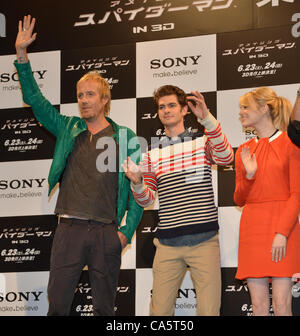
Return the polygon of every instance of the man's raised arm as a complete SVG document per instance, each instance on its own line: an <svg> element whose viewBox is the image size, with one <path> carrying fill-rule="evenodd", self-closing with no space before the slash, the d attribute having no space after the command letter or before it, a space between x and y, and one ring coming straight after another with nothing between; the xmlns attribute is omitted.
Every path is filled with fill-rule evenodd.
<svg viewBox="0 0 300 336"><path fill-rule="evenodd" d="M35 25L35 19L34 17L31 21L31 15L26 15L28 16L24 16L23 23L22 20L19 21L18 32L15 44L16 51L17 57L17 62L20 63L27 63L28 61L27 48L36 38L37 33L33 34L33 30Z"/></svg>

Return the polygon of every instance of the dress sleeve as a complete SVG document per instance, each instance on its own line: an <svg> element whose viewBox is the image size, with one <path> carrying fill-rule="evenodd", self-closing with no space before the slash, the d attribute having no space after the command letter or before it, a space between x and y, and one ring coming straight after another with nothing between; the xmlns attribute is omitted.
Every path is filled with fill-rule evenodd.
<svg viewBox="0 0 300 336"><path fill-rule="evenodd" d="M247 179L246 176L246 172L241 159L241 150L242 146L240 146L236 152L235 157L235 170L236 176L235 181L235 185L234 200L237 205L241 207L245 205L248 195L253 184L255 180L255 176L251 179Z"/></svg>
<svg viewBox="0 0 300 336"><path fill-rule="evenodd" d="M287 173L289 176L289 181L290 195L285 205L280 214L280 220L278 221L278 225L277 232L282 234L288 237L293 227L297 223L297 219L300 211L300 149L291 143L289 153L289 169Z"/></svg>

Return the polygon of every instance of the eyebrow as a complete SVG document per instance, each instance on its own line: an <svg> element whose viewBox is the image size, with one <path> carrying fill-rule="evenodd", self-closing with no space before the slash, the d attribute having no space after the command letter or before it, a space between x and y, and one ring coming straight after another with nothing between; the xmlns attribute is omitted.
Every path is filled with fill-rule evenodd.
<svg viewBox="0 0 300 336"><path fill-rule="evenodd" d="M168 105L177 105L177 102L170 102L166 104L159 104L158 106L160 107Z"/></svg>
<svg viewBox="0 0 300 336"><path fill-rule="evenodd" d="M86 91L81 91L77 92L77 95L85 93L95 93L97 92L93 90L90 90Z"/></svg>

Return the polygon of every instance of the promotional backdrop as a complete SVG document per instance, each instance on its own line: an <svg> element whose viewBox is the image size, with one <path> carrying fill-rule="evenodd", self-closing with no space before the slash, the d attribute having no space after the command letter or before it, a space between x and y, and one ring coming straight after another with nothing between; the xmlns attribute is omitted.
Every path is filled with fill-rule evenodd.
<svg viewBox="0 0 300 336"><path fill-rule="evenodd" d="M176 85L187 91L201 90L212 113L220 122L223 130L234 149L255 135L251 130L243 131L238 118L240 96L255 87L269 86L294 103L300 77L299 65L300 53L300 4L298 0L165 0L73 1L71 7L65 2L27 0L26 5L6 2L0 6L0 209L0 315L46 315L48 307L47 296L50 251L57 223L54 209L58 193L58 186L49 197L47 179L56 139L36 121L30 107L24 104L13 62L15 58L14 44L19 19L28 13L37 18L37 39L30 48L30 59L34 76L43 93L62 115L78 115L75 83L87 71L98 70L110 85L112 91L111 118L118 123L129 127L150 143L151 137L164 135L164 131L153 105L152 92L164 83ZM213 184L219 215L222 276L222 315L252 315L252 310L247 285L235 279L237 260L239 225L241 210L233 202L235 172L233 164L223 167L213 167ZM155 251L153 239L158 221L159 199L152 207L146 209L131 245L124 250L115 307L116 315L148 315L152 288L152 264ZM87 270L84 269L75 293L71 315L93 315L92 296ZM178 294L174 315L195 315L196 295L188 270ZM202 128L190 112L186 118L186 127L196 132ZM293 295L293 313L300 316L299 295Z"/></svg>

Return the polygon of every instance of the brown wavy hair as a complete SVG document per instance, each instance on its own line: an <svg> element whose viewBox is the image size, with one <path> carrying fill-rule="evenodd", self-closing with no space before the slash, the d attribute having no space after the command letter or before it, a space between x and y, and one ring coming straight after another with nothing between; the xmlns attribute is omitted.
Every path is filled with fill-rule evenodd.
<svg viewBox="0 0 300 336"><path fill-rule="evenodd" d="M158 102L160 98L171 95L176 95L179 103L181 106L182 107L187 106L187 96L186 94L183 90L176 86L170 85L164 85L157 89L154 93L154 98L153 96L155 109L157 112L158 108Z"/></svg>

